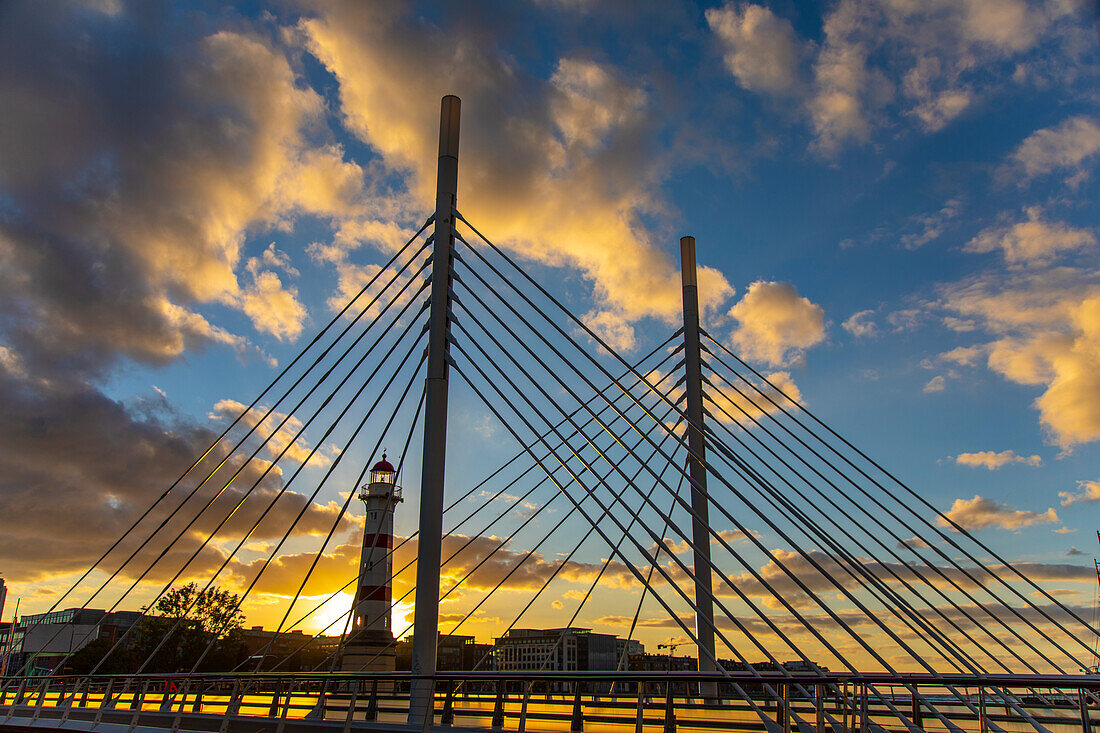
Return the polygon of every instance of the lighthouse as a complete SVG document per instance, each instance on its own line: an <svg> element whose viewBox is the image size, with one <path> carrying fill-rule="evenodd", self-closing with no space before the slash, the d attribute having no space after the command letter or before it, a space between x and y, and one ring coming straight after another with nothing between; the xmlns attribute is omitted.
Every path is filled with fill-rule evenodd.
<svg viewBox="0 0 1100 733"><path fill-rule="evenodd" d="M360 489L359 498L365 503L365 523L358 583L353 609L353 616L341 663L342 670L350 672L363 671L389 672L395 670L395 654L391 624L393 524L396 504L402 501L401 489L395 485L395 469L384 455L370 471L370 482Z"/></svg>

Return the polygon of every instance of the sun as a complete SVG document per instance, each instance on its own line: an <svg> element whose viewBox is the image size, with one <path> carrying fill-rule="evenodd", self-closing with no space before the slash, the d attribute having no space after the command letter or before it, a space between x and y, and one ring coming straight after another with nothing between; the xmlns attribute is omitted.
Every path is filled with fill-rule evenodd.
<svg viewBox="0 0 1100 733"><path fill-rule="evenodd" d="M353 597L350 593L339 592L317 608L303 624L311 633L327 635L340 635L344 630L347 614L352 607ZM305 603L304 609L313 608L328 596L317 596L309 598L302 598Z"/></svg>

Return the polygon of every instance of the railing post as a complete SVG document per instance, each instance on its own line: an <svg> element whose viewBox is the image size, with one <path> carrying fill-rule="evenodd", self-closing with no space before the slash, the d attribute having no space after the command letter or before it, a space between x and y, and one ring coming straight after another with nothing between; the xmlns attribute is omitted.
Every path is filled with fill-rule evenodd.
<svg viewBox="0 0 1100 733"><path fill-rule="evenodd" d="M291 681L285 686L286 690L285 700L281 704L276 733L284 733L286 721L292 703L294 692L294 682Z"/></svg>
<svg viewBox="0 0 1100 733"><path fill-rule="evenodd" d="M374 721L377 719L378 711L378 680L376 678L372 680L370 697L368 701L368 706L365 715L365 720L370 721Z"/></svg>
<svg viewBox="0 0 1100 733"><path fill-rule="evenodd" d="M279 702L282 694L283 686L283 682L281 678L276 681L276 686L272 696L268 717L273 718L277 717L279 710Z"/></svg>
<svg viewBox="0 0 1100 733"><path fill-rule="evenodd" d="M498 679L496 683L496 696L494 706L493 715L491 721L491 727L495 730L503 729L504 723L504 681Z"/></svg>
<svg viewBox="0 0 1100 733"><path fill-rule="evenodd" d="M841 714L842 726L845 731L850 730L848 715L849 710L848 699L848 682L844 681L842 685L837 684L837 706L838 710Z"/></svg>
<svg viewBox="0 0 1100 733"><path fill-rule="evenodd" d="M446 682L446 694L440 722L442 726L449 726L453 725L454 719L453 701L454 691L453 681L448 679Z"/></svg>
<svg viewBox="0 0 1100 733"><path fill-rule="evenodd" d="M667 680L665 684L666 692L664 724L664 733L676 733L676 720L673 699L673 686L671 680Z"/></svg>
<svg viewBox="0 0 1100 733"><path fill-rule="evenodd" d="M219 729L219 733L227 733L230 720L238 715L241 701L240 697L241 693L241 687L240 678L234 679L234 681L222 720Z"/></svg>
<svg viewBox="0 0 1100 733"><path fill-rule="evenodd" d="M784 733L790 733L789 722L789 717L787 708L788 704L788 686L784 683L777 683L778 693L776 700L776 723Z"/></svg>
<svg viewBox="0 0 1100 733"><path fill-rule="evenodd" d="M101 722L103 712L110 704L112 691L115 680L112 677L108 682L98 706L93 722L93 728Z"/></svg>
<svg viewBox="0 0 1100 733"><path fill-rule="evenodd" d="M637 683L637 703L635 729L635 733L643 733L644 715L644 698L646 682L640 679Z"/></svg>
<svg viewBox="0 0 1100 733"><path fill-rule="evenodd" d="M870 733L870 728L868 714L868 699L867 684L863 683L860 688L860 729L861 733Z"/></svg>
<svg viewBox="0 0 1100 733"><path fill-rule="evenodd" d="M783 683L783 690L784 721L783 726L784 733L791 733L793 717L791 713L791 683Z"/></svg>
<svg viewBox="0 0 1100 733"><path fill-rule="evenodd" d="M132 714L129 729L131 732L137 726L142 709L150 680L145 680L135 692L131 702L131 708Z"/></svg>
<svg viewBox="0 0 1100 733"><path fill-rule="evenodd" d="M825 727L824 707L825 703L823 685L819 683L814 685L815 703L815 727L816 733L824 733Z"/></svg>
<svg viewBox="0 0 1100 733"><path fill-rule="evenodd" d="M527 710L530 696L534 682L529 682L524 690L517 729L517 733L525 733Z"/></svg>
<svg viewBox="0 0 1100 733"><path fill-rule="evenodd" d="M698 642L698 672L716 672L710 545L709 504L705 455L702 378L701 367L698 294L694 237L686 236L680 239L683 304L685 384L687 394L688 440L689 452L688 463L691 482L692 533L695 585L696 635ZM716 697L717 684L712 681L700 681L700 697L710 701Z"/></svg>
<svg viewBox="0 0 1100 733"><path fill-rule="evenodd" d="M979 686L979 721L981 733L986 733L989 729L986 711L985 689L984 686Z"/></svg>
<svg viewBox="0 0 1100 733"><path fill-rule="evenodd" d="M434 716L434 678L437 652L440 572L447 424L451 270L457 190L460 108L460 98L449 94L441 100L440 131L432 273L420 503L413 646L412 650L409 724L418 726L430 724Z"/></svg>
<svg viewBox="0 0 1100 733"><path fill-rule="evenodd" d="M581 684L576 681L572 713L570 724L570 733L582 733L584 728L583 713L581 695Z"/></svg>
<svg viewBox="0 0 1100 733"><path fill-rule="evenodd" d="M322 682L318 694L317 700L313 708L305 717L308 719L325 719L327 690L329 681L326 677Z"/></svg>
<svg viewBox="0 0 1100 733"><path fill-rule="evenodd" d="M912 706L911 715L913 724L919 728L923 728L923 708L921 699L915 687L911 691L911 700Z"/></svg>
<svg viewBox="0 0 1100 733"><path fill-rule="evenodd" d="M26 683L26 678L21 679L17 688L11 700L8 711L7 718L10 719L14 714L15 710L21 699Z"/></svg>
<svg viewBox="0 0 1100 733"><path fill-rule="evenodd" d="M202 701L204 685L204 681L200 679L197 683L194 702L192 706L192 713L202 714Z"/></svg>
<svg viewBox="0 0 1100 733"><path fill-rule="evenodd" d="M40 686L35 699L35 711L32 717L32 721L37 721L40 715L41 710L48 692L51 681L49 677L46 677Z"/></svg>
<svg viewBox="0 0 1100 733"><path fill-rule="evenodd" d="M77 699L81 691L81 680L78 678L74 683L72 694L68 700L61 718L61 724L63 725L68 721L71 712L77 705Z"/></svg>
<svg viewBox="0 0 1100 733"><path fill-rule="evenodd" d="M1079 709L1083 733L1091 733L1092 728L1089 708L1087 699L1084 689L1078 688L1078 699Z"/></svg>
<svg viewBox="0 0 1100 733"><path fill-rule="evenodd" d="M360 689L360 682L356 681L353 686L349 697L348 706L342 733L350 733L351 728L353 721Z"/></svg>
<svg viewBox="0 0 1100 733"><path fill-rule="evenodd" d="M186 707L187 697L190 687L190 681L185 679L181 687L181 694L179 699L179 703L176 709L176 713L173 718L172 733L176 733L180 728L182 721L182 716ZM168 711L171 712L171 706Z"/></svg>
<svg viewBox="0 0 1100 733"><path fill-rule="evenodd" d="M15 696L13 700L13 706L21 704L26 690L27 679L25 677L20 683Z"/></svg>

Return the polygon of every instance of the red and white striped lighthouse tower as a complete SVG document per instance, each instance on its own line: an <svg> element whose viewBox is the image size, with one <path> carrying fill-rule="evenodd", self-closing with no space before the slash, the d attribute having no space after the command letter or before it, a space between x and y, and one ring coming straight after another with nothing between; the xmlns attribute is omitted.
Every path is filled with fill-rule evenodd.
<svg viewBox="0 0 1100 733"><path fill-rule="evenodd" d="M364 501L366 512L359 578L353 611L353 624L345 645L341 666L344 671L393 671L395 667L395 654L391 624L393 524L396 504L403 501L400 488L395 485L395 469L384 456L371 470L370 482L360 489L359 498Z"/></svg>

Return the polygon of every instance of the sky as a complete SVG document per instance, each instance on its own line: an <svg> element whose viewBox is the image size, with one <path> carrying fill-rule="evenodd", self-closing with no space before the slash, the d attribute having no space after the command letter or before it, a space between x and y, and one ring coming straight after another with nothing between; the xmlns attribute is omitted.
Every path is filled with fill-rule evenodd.
<svg viewBox="0 0 1100 733"><path fill-rule="evenodd" d="M463 98L458 209L630 361L671 336L681 317L678 237L697 238L702 319L708 334L795 392L804 404L997 552L1027 566L1068 604L1092 611L1100 508L1100 206L1100 24L1096 5L1088 0L838 0L830 2L396 2L155 3L94 0L41 4L11 0L0 4L0 343L0 571L25 612L47 609L218 435L419 227L434 206L439 100L446 93ZM272 497L299 466L305 483L232 562L230 586L241 587L300 507L311 509L248 611L254 623L277 624L294 579L338 512L357 473L378 451L330 440L282 435L292 468L244 467ZM488 473L516 451L507 430L461 385L451 399L448 492ZM336 591L357 561L362 508L351 506L313 595ZM418 466L402 476L407 492L395 533L415 529ZM591 625L618 633L613 595L595 599ZM490 606L469 631L487 637L502 628L503 611ZM153 576L138 583L132 607L148 602L159 587ZM654 623L644 639L653 645L678 631ZM218 542L203 562L223 561L233 545ZM334 461L339 478L307 496ZM592 545L580 557L598 564L608 551ZM581 572L555 604L585 588ZM405 438L378 435L392 452ZM552 626L554 605L534 620Z"/></svg>

